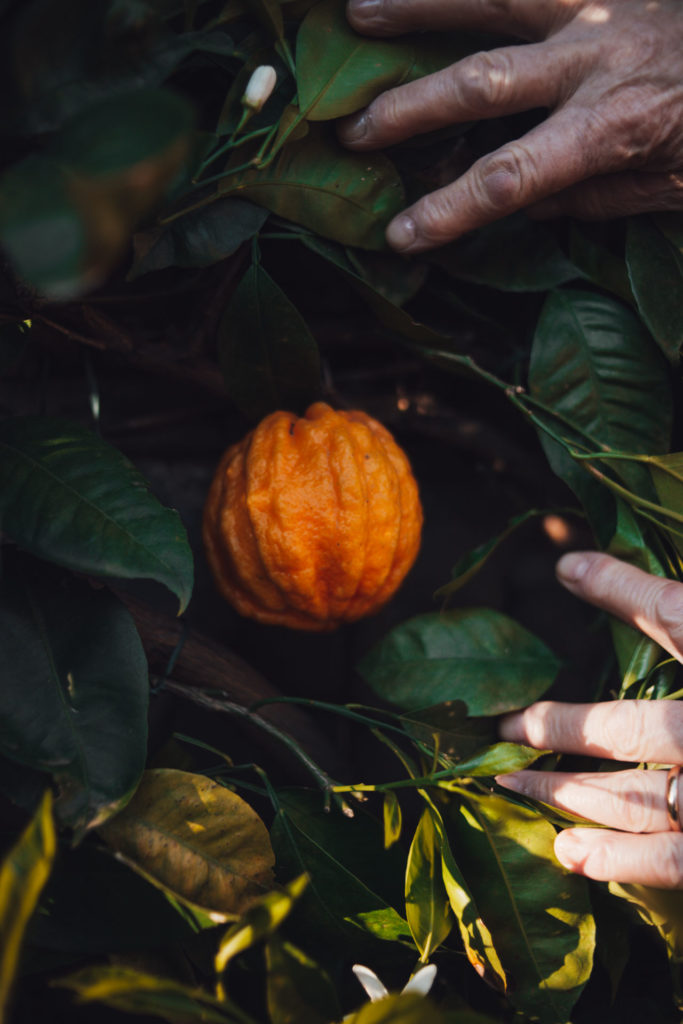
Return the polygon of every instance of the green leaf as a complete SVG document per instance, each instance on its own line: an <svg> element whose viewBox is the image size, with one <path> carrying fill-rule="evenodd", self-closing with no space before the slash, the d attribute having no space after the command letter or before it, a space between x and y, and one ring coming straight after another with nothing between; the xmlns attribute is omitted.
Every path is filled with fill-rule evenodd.
<svg viewBox="0 0 683 1024"><path fill-rule="evenodd" d="M496 719L489 717L469 717L466 703L462 700L453 700L401 716L401 721L408 734L433 750L438 750L439 754L457 762L475 755L483 748L496 742L498 735Z"/></svg>
<svg viewBox="0 0 683 1024"><path fill-rule="evenodd" d="M191 594L193 573L192 555L178 514L164 508L153 498L139 472L120 452L80 425L64 420L36 417L23 417L0 422L0 518L5 534L33 554L76 571L109 577L151 578L165 585L179 598L181 611L186 607Z"/></svg>
<svg viewBox="0 0 683 1024"><path fill-rule="evenodd" d="M542 292L583 276L582 272L565 256L555 236L546 224L529 219L521 212L478 230L430 255L429 260L456 278L510 292Z"/></svg>
<svg viewBox="0 0 683 1024"><path fill-rule="evenodd" d="M430 809L426 807L419 821L410 847L406 869L406 917L423 963L428 962L434 952L450 934L454 921L441 870L441 847Z"/></svg>
<svg viewBox="0 0 683 1024"><path fill-rule="evenodd" d="M633 296L623 252L615 252L611 235L614 224L592 223L573 221L569 223L569 255L572 263L578 267L587 279L614 295L629 305L633 305Z"/></svg>
<svg viewBox="0 0 683 1024"><path fill-rule="evenodd" d="M273 162L262 169L246 170L228 176L219 183L219 194L246 198L297 224L307 227L327 238L368 249L385 248L384 231L387 224L404 205L403 189L395 168L382 153L354 154L342 148L326 128L311 130L303 140L285 146Z"/></svg>
<svg viewBox="0 0 683 1024"><path fill-rule="evenodd" d="M320 806L319 794L310 795L305 792L287 791L279 794L281 808L274 822L271 834L279 870L290 874L305 871L310 875L310 884L300 903L307 932L319 930L331 940L337 938L347 946L350 939L359 943L362 933L390 941L410 938L409 927L393 907L402 904L401 881L405 866L404 857L398 849L384 850L382 828L378 822L358 810L353 818L325 813Z"/></svg>
<svg viewBox="0 0 683 1024"><path fill-rule="evenodd" d="M401 707L411 709L454 700L464 700L471 715L497 715L526 706L539 697L551 684L559 668L558 661L542 642L502 613L487 609L464 609L445 613L421 615L396 628L362 659L358 669L375 693Z"/></svg>
<svg viewBox="0 0 683 1024"><path fill-rule="evenodd" d="M4 1019L9 993L17 968L22 941L26 928L50 873L56 850L56 839L52 815L52 795L47 790L35 815L0 866L0 1019Z"/></svg>
<svg viewBox="0 0 683 1024"><path fill-rule="evenodd" d="M622 682L621 689L622 696L637 680L643 679L665 655L661 647L653 640L615 616L609 616L610 627ZM666 576L665 572L645 538L639 522L631 508L618 498L617 503L617 528L607 548L608 553L655 575Z"/></svg>
<svg viewBox="0 0 683 1024"><path fill-rule="evenodd" d="M490 933L482 919L472 895L453 855L441 814L430 798L428 800L428 809L438 841L441 854L441 872L451 908L455 916L468 960L480 976L493 987L505 992L506 978Z"/></svg>
<svg viewBox="0 0 683 1024"><path fill-rule="evenodd" d="M667 509L679 516L683 516L683 452L676 452L667 455L657 456L651 456L646 460L659 501L663 507L664 517ZM676 520L672 520L671 526L676 528L669 531L671 539L679 553L683 555L683 538L680 534L683 530L683 524Z"/></svg>
<svg viewBox="0 0 683 1024"><path fill-rule="evenodd" d="M414 320L411 315L380 292L365 278L361 277L342 249L330 241L311 235L301 234L301 241L307 248L321 256L340 270L349 282L361 296L382 324L420 346L424 345L442 348L456 345L445 335L424 324Z"/></svg>
<svg viewBox="0 0 683 1024"><path fill-rule="evenodd" d="M246 272L226 307L218 331L219 358L228 394L240 410L256 422L278 408L303 412L306 406L317 397L320 385L320 364L317 346L303 318L281 289L258 262L254 262Z"/></svg>
<svg viewBox="0 0 683 1024"><path fill-rule="evenodd" d="M529 379L530 393L562 417L567 425L553 423L553 428L574 442L630 452L658 452L668 450L672 419L671 388L666 364L639 320L621 304L607 297L579 290L553 293L545 303L533 342ZM606 544L613 531L606 528L613 502L583 466L578 464L554 441L541 434L541 439L552 468L577 494L585 505L594 525L602 524L602 538ZM648 486L645 476L638 468L629 466L625 473L627 481L639 488Z"/></svg>
<svg viewBox="0 0 683 1024"><path fill-rule="evenodd" d="M296 902L303 893L308 883L307 875L302 875L285 886L281 891L275 890L256 899L239 921L232 926L221 939L215 958L215 969L218 975L224 971L230 959L262 939L271 936L290 912Z"/></svg>
<svg viewBox="0 0 683 1024"><path fill-rule="evenodd" d="M498 535L469 552L461 558L451 571L451 581L438 589L435 593L435 598L446 598L457 592L476 575L503 542L520 526L532 519L548 513L541 510L532 509L511 519L505 528Z"/></svg>
<svg viewBox="0 0 683 1024"><path fill-rule="evenodd" d="M402 813L400 804L394 791L389 790L384 793L383 808L384 834L384 843L385 849L389 849L395 843L400 839L402 828Z"/></svg>
<svg viewBox="0 0 683 1024"><path fill-rule="evenodd" d="M570 1018L572 1008L591 973L595 935L586 880L563 869L554 858L553 847L556 831L539 813L511 803L495 795L481 797L467 793L467 802L448 817L454 847L458 852L458 864L472 892L509 981L509 998L515 1007L544 1024L565 1024Z"/></svg>
<svg viewBox="0 0 683 1024"><path fill-rule="evenodd" d="M673 962L679 964L683 958L683 893L679 890L663 890L641 885L609 882L609 892L633 905L644 922L656 929L666 945L668 955Z"/></svg>
<svg viewBox="0 0 683 1024"><path fill-rule="evenodd" d="M210 912L217 921L243 914L271 885L273 856L265 826L248 804L235 794L206 777L172 769L147 770L135 795L124 810L99 830L108 845L152 881L181 900Z"/></svg>
<svg viewBox="0 0 683 1024"><path fill-rule="evenodd" d="M132 619L125 607L107 590L99 590L29 558L5 555L0 590L0 638L6 677L0 692L0 750L13 761L53 775L61 790L55 807L61 821L80 833L107 819L123 805L138 783L146 757L148 686L146 659Z"/></svg>
<svg viewBox="0 0 683 1024"><path fill-rule="evenodd" d="M458 776L487 777L523 770L549 752L509 742L499 742L481 751L477 755L459 762L454 766L453 770Z"/></svg>
<svg viewBox="0 0 683 1024"><path fill-rule="evenodd" d="M446 1019L430 1000L416 994L406 994L390 995L380 1000L367 1004L357 1012L345 1018L346 1024L446 1024Z"/></svg>
<svg viewBox="0 0 683 1024"><path fill-rule="evenodd" d="M204 1024L255 1024L252 1018L225 998L220 1000L214 999L202 990L188 987L166 978L155 977L125 966L108 967L87 967L54 983L59 987L67 988L76 993L79 1003L100 1002L124 1012L142 1015L154 1015L173 1024L200 1021Z"/></svg>
<svg viewBox="0 0 683 1024"><path fill-rule="evenodd" d="M470 37L461 34L448 37L438 34L427 36L416 34L389 41L369 38L358 34L351 28L345 14L345 4L339 0L321 0L307 14L299 29L296 48L297 83L300 107L305 117L313 121L331 120L358 110L386 90L445 67L479 48Z"/></svg>
<svg viewBox="0 0 683 1024"><path fill-rule="evenodd" d="M266 948L266 963L267 971L266 986L269 1017L271 1024L328 1024L332 1021L340 1020L342 1016L334 989L327 974L312 960L293 944L284 941L276 935L271 938Z"/></svg>
<svg viewBox="0 0 683 1024"><path fill-rule="evenodd" d="M640 315L667 359L674 365L678 364L683 338L683 261L677 251L649 217L629 218L627 233L626 258L629 277Z"/></svg>
<svg viewBox="0 0 683 1024"><path fill-rule="evenodd" d="M241 245L259 232L268 216L268 212L252 203L238 199L216 200L208 206L186 214L167 225L150 229L134 235L135 259L126 279L133 280L147 273L172 266L183 267L204 267L212 265L234 254Z"/></svg>

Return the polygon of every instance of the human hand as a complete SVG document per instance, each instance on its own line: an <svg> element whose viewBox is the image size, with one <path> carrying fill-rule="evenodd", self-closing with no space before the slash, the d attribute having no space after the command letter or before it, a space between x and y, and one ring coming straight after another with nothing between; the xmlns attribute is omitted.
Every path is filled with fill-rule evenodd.
<svg viewBox="0 0 683 1024"><path fill-rule="evenodd" d="M610 830L590 828L567 828L555 840L555 854L565 867L594 879L643 884L663 888L683 887L683 833L674 830L667 811L668 773L664 770L636 770L590 773L524 771L498 777L499 785L607 826ZM500 732L503 739L555 751L639 763L683 764L683 703L676 701L625 700L585 705L542 701L502 719ZM570 591L641 629L679 660L683 662L683 584L655 577L602 553L584 552L565 555L557 565L558 578ZM678 807L678 778L671 781L673 805Z"/></svg>
<svg viewBox="0 0 683 1024"><path fill-rule="evenodd" d="M527 40L526 45L512 45L470 56L444 70L381 94L363 112L339 121L340 140L355 150L375 150L457 122L498 117L543 106L552 111L546 120L522 137L479 159L459 179L421 199L391 221L386 239L396 250L413 253L434 247L522 208L541 218L569 213L585 219L601 219L633 213L683 209L683 5L677 0L418 0L349 0L347 15L357 32L384 37L421 29L460 29L497 31Z"/></svg>

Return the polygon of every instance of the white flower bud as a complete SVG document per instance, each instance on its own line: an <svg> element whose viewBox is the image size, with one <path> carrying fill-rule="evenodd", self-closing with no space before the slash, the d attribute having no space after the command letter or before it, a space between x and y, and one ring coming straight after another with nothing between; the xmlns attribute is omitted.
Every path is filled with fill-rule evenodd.
<svg viewBox="0 0 683 1024"><path fill-rule="evenodd" d="M273 91L277 79L276 70L271 66L263 65L256 68L250 78L242 98L242 105L255 113L261 110L263 106Z"/></svg>

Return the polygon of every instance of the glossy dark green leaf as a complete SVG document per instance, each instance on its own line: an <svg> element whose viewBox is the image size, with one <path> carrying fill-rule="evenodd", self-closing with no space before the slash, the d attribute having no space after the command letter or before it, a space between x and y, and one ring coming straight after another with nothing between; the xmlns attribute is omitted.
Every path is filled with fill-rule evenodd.
<svg viewBox="0 0 683 1024"><path fill-rule="evenodd" d="M554 858L553 847L556 831L540 814L493 795L480 797L469 793L466 804L447 818L460 868L474 896L509 981L508 995L515 1008L544 1024L563 1024L570 1020L573 1007L591 973L595 940L595 928L586 880L563 869Z"/></svg>
<svg viewBox="0 0 683 1024"><path fill-rule="evenodd" d="M318 396L320 384L320 365L317 345L301 315L282 290L258 262L254 262L246 272L226 307L218 331L219 360L229 397L247 416L256 421L278 408L303 412L306 406Z"/></svg>
<svg viewBox="0 0 683 1024"><path fill-rule="evenodd" d="M382 324L420 346L425 345L442 349L452 344L449 337L420 322L414 320L410 314L377 290L367 278L362 278L341 247L330 241L311 235L301 234L301 241L306 247L321 256L340 270L352 286L361 296Z"/></svg>
<svg viewBox="0 0 683 1024"><path fill-rule="evenodd" d="M406 994L390 995L376 1002L366 1004L357 1012L346 1018L346 1024L446 1024L446 1019L441 1012L430 1000L416 994Z"/></svg>
<svg viewBox="0 0 683 1024"><path fill-rule="evenodd" d="M610 243L610 224L596 223L583 223L573 220L569 226L569 255L572 263L578 267L586 278L631 306L634 302L633 295L623 254L623 242L619 248Z"/></svg>
<svg viewBox="0 0 683 1024"><path fill-rule="evenodd" d="M390 41L361 36L351 28L345 14L345 4L339 0L322 0L309 11L298 32L296 50L297 80L300 108L308 120L330 120L353 112L365 106L381 92L452 64L478 48L470 37L414 34Z"/></svg>
<svg viewBox="0 0 683 1024"><path fill-rule="evenodd" d="M530 220L521 212L483 228L431 254L430 261L458 279L513 292L542 292L585 275L567 258L549 227L541 222Z"/></svg>
<svg viewBox="0 0 683 1024"><path fill-rule="evenodd" d="M148 685L146 659L131 616L119 601L106 590L94 590L89 585L25 556L13 558L5 555L0 586L0 633L6 677L0 692L0 751L15 762L52 774L60 786L56 810L62 822L81 832L107 819L127 801L139 781L146 757Z"/></svg>
<svg viewBox="0 0 683 1024"><path fill-rule="evenodd" d="M327 1024L341 1019L341 1013L334 988L328 976L309 956L292 944L274 935L266 946L266 986L268 1009L271 1024Z"/></svg>
<svg viewBox="0 0 683 1024"><path fill-rule="evenodd" d="M282 809L276 817L271 834L279 870L289 875L306 870L310 877L310 884L300 903L307 929L320 930L332 938L360 942L363 934L386 940L410 940L409 927L394 908L403 904L402 881L405 864L404 855L395 847L384 851L382 825L358 809L354 818L343 817L338 813L324 813L319 794L309 794L304 791L288 791L280 794Z"/></svg>
<svg viewBox="0 0 683 1024"><path fill-rule="evenodd" d="M181 610L185 608L191 595L193 576L193 558L178 514L158 504L138 471L120 452L77 423L44 417L23 417L0 422L0 517L4 533L25 549L46 560L82 572L109 577L151 578L167 586L179 598Z"/></svg>
<svg viewBox="0 0 683 1024"><path fill-rule="evenodd" d="M270 165L262 169L246 170L226 177L219 185L220 194L247 198L285 218L341 243L369 249L385 248L384 231L389 221L404 205L403 191L397 172L387 157L380 153L354 154L342 148L327 128L319 127L299 142L286 145Z"/></svg>
<svg viewBox="0 0 683 1024"><path fill-rule="evenodd" d="M0 1019L4 1020L8 998L19 960L19 955L26 928L50 874L56 850L56 837L52 814L52 793L47 790L35 815L0 865Z"/></svg>
<svg viewBox="0 0 683 1024"><path fill-rule="evenodd" d="M475 576L502 543L518 528L530 520L546 513L533 509L518 516L513 517L501 533L464 555L456 564L451 571L452 580L438 589L435 594L435 598L447 598L459 590Z"/></svg>
<svg viewBox="0 0 683 1024"><path fill-rule="evenodd" d="M134 235L135 258L127 279L133 280L147 273L172 266L185 267L203 267L212 265L235 253L240 246L259 232L268 216L268 211L249 202L237 199L217 200L207 207L187 214L165 226L153 228Z"/></svg>
<svg viewBox="0 0 683 1024"><path fill-rule="evenodd" d="M85 968L56 982L58 986L69 989L76 994L79 1004L102 1003L124 1012L140 1015L153 1015L173 1024L200 1021L204 1024L256 1024L250 1016L226 999L214 999L201 989L188 987L168 978L156 977L126 966L98 966Z"/></svg>
<svg viewBox="0 0 683 1024"><path fill-rule="evenodd" d="M629 219L627 233L626 256L629 277L640 315L668 360L677 366L683 341L683 262L680 255L651 219L645 216Z"/></svg>
<svg viewBox="0 0 683 1024"><path fill-rule="evenodd" d="M434 952L450 934L454 923L454 918L442 874L440 837L434 826L431 810L426 807L419 820L409 851L406 869L406 916L422 962L427 963Z"/></svg>
<svg viewBox="0 0 683 1024"><path fill-rule="evenodd" d="M551 684L559 668L558 661L542 642L514 621L501 613L490 609L465 609L441 614L428 614L416 617L396 628L362 659L359 670L372 689L383 698L406 709L421 708L446 701L463 700L471 715L495 715L526 706L539 697Z"/></svg>
<svg viewBox="0 0 683 1024"><path fill-rule="evenodd" d="M635 452L665 452L668 448L672 417L671 388L667 365L639 319L623 305L605 296L579 291L560 291L551 295L544 305L533 342L529 380L531 394L563 418L552 422L553 430L579 444ZM577 464L557 443L541 433L542 443L554 471L568 483L585 504L593 525L607 522L613 502L582 465ZM622 462L614 469L623 474L628 483L648 496L648 476L638 468ZM605 544L613 532L613 526L601 538Z"/></svg>

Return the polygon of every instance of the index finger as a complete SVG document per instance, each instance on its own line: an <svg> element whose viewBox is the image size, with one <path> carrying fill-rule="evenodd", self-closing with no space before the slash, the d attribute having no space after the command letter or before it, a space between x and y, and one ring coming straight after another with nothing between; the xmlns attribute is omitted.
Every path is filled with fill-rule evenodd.
<svg viewBox="0 0 683 1024"><path fill-rule="evenodd" d="M539 702L520 712L503 717L499 730L502 739L541 749L551 749L561 753L585 755L635 763L654 762L665 764L679 764L683 762L683 705L673 701L622 700L592 704L572 704L560 702Z"/></svg>
<svg viewBox="0 0 683 1024"><path fill-rule="evenodd" d="M562 557L556 567L558 578L571 592L636 627L653 639L678 660L683 662L683 584L647 573L636 567L603 553L588 551L571 553Z"/></svg>
<svg viewBox="0 0 683 1024"><path fill-rule="evenodd" d="M347 17L352 26L359 32L379 36L393 35L421 29L454 29L479 30L516 35L522 38L535 38L545 34L560 18L566 20L573 15L572 5L558 5L556 0L508 0L504 4L499 0L458 0L454 3L447 0L348 0Z"/></svg>

